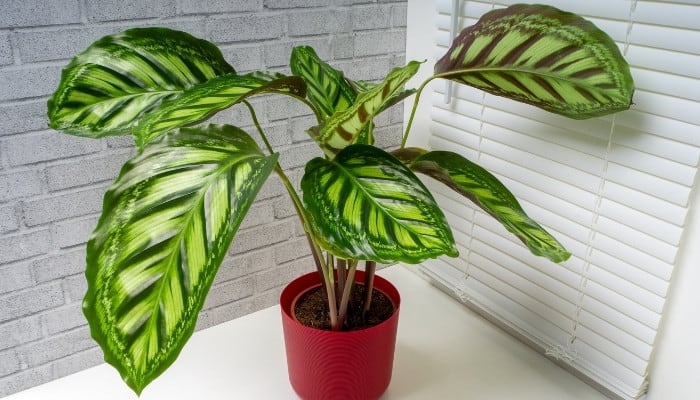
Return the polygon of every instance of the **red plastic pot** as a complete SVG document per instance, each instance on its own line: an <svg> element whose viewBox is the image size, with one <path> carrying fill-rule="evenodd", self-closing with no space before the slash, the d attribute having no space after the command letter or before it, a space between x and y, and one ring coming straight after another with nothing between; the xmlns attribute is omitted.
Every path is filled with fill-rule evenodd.
<svg viewBox="0 0 700 400"><path fill-rule="evenodd" d="M289 283L281 293L280 301L290 383L298 395L305 400L337 399L341 400L350 399L364 400L377 399L386 391L391 379L398 321L400 298L398 291L390 282L375 275L374 287L390 297L396 309L390 318L375 326L363 330L337 332L317 329L305 326L294 319L292 311L296 300L305 292L321 284L319 273L313 272L300 277ZM364 282L364 271L356 271L355 282Z"/></svg>

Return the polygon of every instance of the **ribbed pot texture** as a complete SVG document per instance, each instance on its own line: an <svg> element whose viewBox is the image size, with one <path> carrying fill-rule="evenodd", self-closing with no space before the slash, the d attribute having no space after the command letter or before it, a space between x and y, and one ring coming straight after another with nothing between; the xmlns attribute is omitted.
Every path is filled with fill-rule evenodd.
<svg viewBox="0 0 700 400"><path fill-rule="evenodd" d="M361 330L337 332L317 329L305 326L294 319L293 314L294 303L305 292L321 284L319 273L313 272L302 276L289 283L281 293L280 304L290 383L297 394L304 400L368 400L377 399L386 391L391 379L398 321L400 298L398 291L390 282L375 275L374 287L390 297L396 309L390 318L375 326ZM357 271L355 277L356 283L362 283L364 279L364 271Z"/></svg>

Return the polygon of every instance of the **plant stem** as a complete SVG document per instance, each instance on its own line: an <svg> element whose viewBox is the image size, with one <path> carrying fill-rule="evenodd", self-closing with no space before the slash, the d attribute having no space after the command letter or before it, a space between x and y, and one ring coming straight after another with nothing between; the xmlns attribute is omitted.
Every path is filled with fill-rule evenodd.
<svg viewBox="0 0 700 400"><path fill-rule="evenodd" d="M413 104L410 115L409 114L409 119L406 125L406 129L405 129L400 147L403 148L405 147L412 125L417 109L418 104L423 90L427 85L431 81L435 78L435 76L431 76L422 83L417 90L414 99Z"/></svg>
<svg viewBox="0 0 700 400"><path fill-rule="evenodd" d="M278 162L275 168L278 175L281 179L292 201L303 226L308 241L317 270L322 278L322 283L328 299L329 317L332 327L335 331L342 327L343 322L339 322L337 300L342 297L336 294L336 290L334 280L334 265L332 255L328 254L328 258L327 263L322 256L322 250L314 238L310 221L303 206L303 204L291 182ZM263 130L260 124L255 111L251 104L247 101L242 101L250 112L252 120L270 154L275 153ZM307 105L313 112L319 124L321 120L319 113L316 109L307 99L301 97L291 96Z"/></svg>
<svg viewBox="0 0 700 400"><path fill-rule="evenodd" d="M337 281L336 298L340 305L342 298L342 290L345 285L346 279L346 269L347 261L343 259L338 259L336 268L337 274Z"/></svg>
<svg viewBox="0 0 700 400"><path fill-rule="evenodd" d="M367 126L368 132L368 144L374 144L374 137L373 133L374 125L373 120L370 119Z"/></svg>
<svg viewBox="0 0 700 400"><path fill-rule="evenodd" d="M501 68L471 68L467 69L455 70L433 75L427 78L419 87L416 92L416 94L411 111L402 140L401 148L405 147L412 125L422 91L432 80L440 78L446 79L452 77L456 77L470 73L490 71L496 70L497 71L504 70ZM519 70L511 68L510 70Z"/></svg>
<svg viewBox="0 0 700 400"><path fill-rule="evenodd" d="M347 276L345 284L342 292L342 296L341 300L339 304L338 317L338 328L333 327L333 330L340 330L343 326L347 317L348 305L354 281L354 277L356 269L358 262L357 260L349 260L348 265Z"/></svg>
<svg viewBox="0 0 700 400"><path fill-rule="evenodd" d="M324 278L326 279L326 290L328 302L329 312L329 317L331 325L332 330L340 330L342 324L339 319L335 292L335 288L332 280L333 276L333 269L331 265L330 270L326 269L324 274Z"/></svg>
<svg viewBox="0 0 700 400"><path fill-rule="evenodd" d="M248 101L244 100L243 103L248 109L252 120L265 145L270 153L271 154L275 153L267 138L257 118L256 112L252 106Z"/></svg>
<svg viewBox="0 0 700 400"><path fill-rule="evenodd" d="M365 263L364 296L363 301L362 317L365 321L371 306L373 289L374 279L376 268L376 262L367 260Z"/></svg>
<svg viewBox="0 0 700 400"><path fill-rule="evenodd" d="M331 322L331 326L337 325L337 307L335 291L333 280L333 264L328 265L322 255L322 251L314 239L310 228L311 224L302 203L291 182L278 163L275 168L275 170L282 181L294 205L305 231L317 269L323 278L322 281L328 298L329 316Z"/></svg>

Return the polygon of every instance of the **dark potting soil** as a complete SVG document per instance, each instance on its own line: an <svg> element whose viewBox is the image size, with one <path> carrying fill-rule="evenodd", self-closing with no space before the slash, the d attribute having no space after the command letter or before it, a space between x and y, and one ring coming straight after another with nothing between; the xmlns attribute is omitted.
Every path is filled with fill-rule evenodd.
<svg viewBox="0 0 700 400"><path fill-rule="evenodd" d="M364 285L355 284L353 288L348 308L348 313L345 325L343 329L346 331L367 328L378 324L391 317L394 311L394 306L390 298L380 291L373 289L371 306L366 318L363 319L362 312L362 302L364 291ZM326 294L322 286L311 290L301 296L297 301L295 305L294 311L296 319L301 323L307 326L319 329L331 330L331 327Z"/></svg>

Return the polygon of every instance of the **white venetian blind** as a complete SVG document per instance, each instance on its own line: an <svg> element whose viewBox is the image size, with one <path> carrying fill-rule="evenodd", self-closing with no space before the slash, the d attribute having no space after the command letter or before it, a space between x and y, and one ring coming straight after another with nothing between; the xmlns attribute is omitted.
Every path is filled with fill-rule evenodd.
<svg viewBox="0 0 700 400"><path fill-rule="evenodd" d="M462 300L562 364L577 371L612 396L635 400L645 393L647 372L688 210L690 192L694 184L700 152L700 5L697 1L555 0L542 2L581 14L613 37L631 65L636 87L633 109L613 116L583 121L571 120L464 86L439 83L432 99L431 148L454 150L492 171L516 194L527 213L553 233L574 256L560 265L534 256L492 218L439 184L431 185L448 216L460 248L460 258L443 258L425 263L422 270ZM436 58L445 53L456 30L473 24L483 13L518 1L464 1L438 0Z"/></svg>

